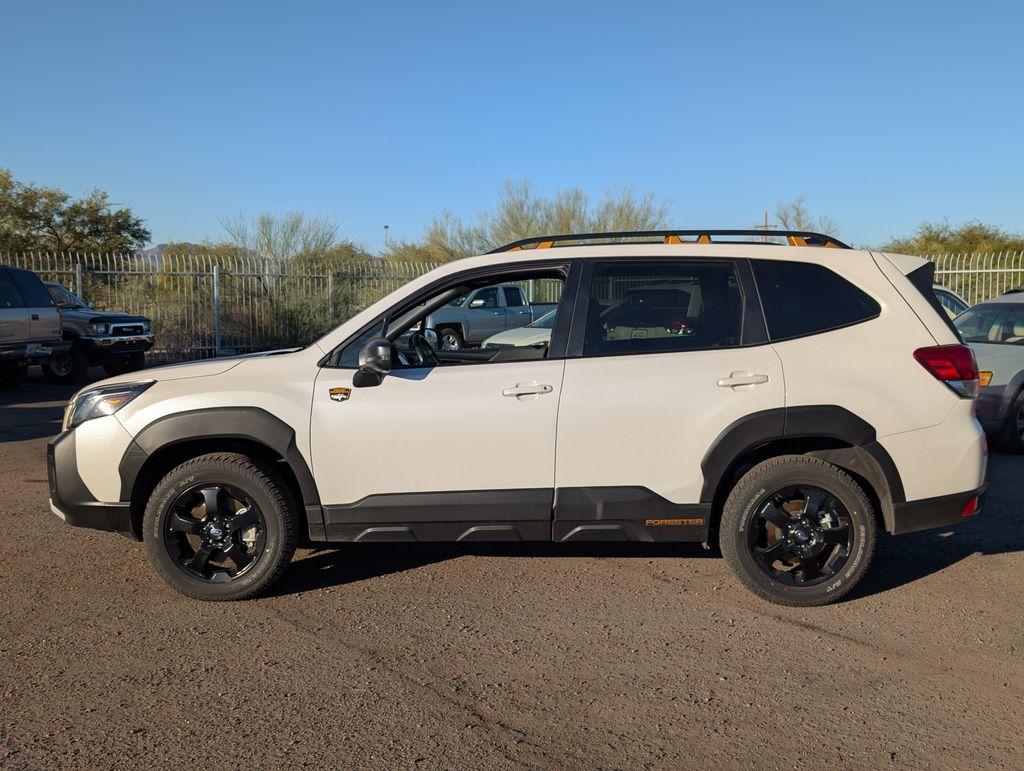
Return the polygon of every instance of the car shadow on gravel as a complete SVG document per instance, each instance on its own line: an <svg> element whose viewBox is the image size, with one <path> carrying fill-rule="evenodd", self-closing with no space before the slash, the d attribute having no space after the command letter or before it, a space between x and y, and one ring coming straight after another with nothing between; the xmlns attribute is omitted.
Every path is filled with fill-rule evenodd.
<svg viewBox="0 0 1024 771"><path fill-rule="evenodd" d="M989 486L982 513L977 518L954 527L892 537L880 531L878 545L872 566L867 575L846 599L851 600L887 591L940 572L975 554L992 555L1024 551L1024 508L1020 503L1024 489L1024 456L993 454L989 460L988 479Z"/></svg>
<svg viewBox="0 0 1024 771"><path fill-rule="evenodd" d="M455 543L347 544L315 550L295 560L276 584L267 592L267 596L283 596L353 583L411 570L465 556L496 557L523 559L534 558L628 558L645 559L668 558L704 558L718 556L716 552L691 543L560 543L530 542L526 543L489 543L461 544Z"/></svg>

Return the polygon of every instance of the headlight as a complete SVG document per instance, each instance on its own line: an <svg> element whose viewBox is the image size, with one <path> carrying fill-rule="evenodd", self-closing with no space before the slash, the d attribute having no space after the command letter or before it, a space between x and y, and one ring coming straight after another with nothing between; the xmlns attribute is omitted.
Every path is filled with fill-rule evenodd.
<svg viewBox="0 0 1024 771"><path fill-rule="evenodd" d="M106 323L98 323L96 324L91 324L87 325L87 332L91 335L107 335L110 326Z"/></svg>
<svg viewBox="0 0 1024 771"><path fill-rule="evenodd" d="M153 385L155 381L149 381L111 385L83 391L69 405L65 417L65 430L73 428L90 419L112 415Z"/></svg>

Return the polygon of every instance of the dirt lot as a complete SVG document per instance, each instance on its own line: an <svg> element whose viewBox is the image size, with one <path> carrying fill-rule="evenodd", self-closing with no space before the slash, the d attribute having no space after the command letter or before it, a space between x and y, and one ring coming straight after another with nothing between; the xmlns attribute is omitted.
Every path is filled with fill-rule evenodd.
<svg viewBox="0 0 1024 771"><path fill-rule="evenodd" d="M991 493L983 517L955 531L882 538L872 573L853 596L836 606L798 611L764 604L740 589L723 563L696 548L509 546L487 548L366 546L300 554L272 596L240 604L201 604L166 589L149 567L140 545L113 534L69 529L49 512L44 457L45 437L57 431L67 390L32 382L0 398L0 458L5 494L0 502L0 767L231 767L320 766L389 768L680 767L1021 767L1024 747L1024 575L1024 520L1019 495L1024 486L1024 458L995 455L990 466Z"/></svg>

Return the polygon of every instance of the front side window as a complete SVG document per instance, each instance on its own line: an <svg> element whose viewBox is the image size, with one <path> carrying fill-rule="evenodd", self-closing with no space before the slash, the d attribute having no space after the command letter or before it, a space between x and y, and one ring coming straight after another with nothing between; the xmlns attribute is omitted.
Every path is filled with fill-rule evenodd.
<svg viewBox="0 0 1024 771"><path fill-rule="evenodd" d="M708 349L741 345L743 302L733 263L640 262L595 264L591 283L583 354L594 356Z"/></svg>
<svg viewBox="0 0 1024 771"><path fill-rule="evenodd" d="M825 266L809 263L754 259L752 265L770 337L774 342L814 334L855 324L877 317L881 311L879 304L863 291Z"/></svg>
<svg viewBox="0 0 1024 771"><path fill-rule="evenodd" d="M470 308L493 309L498 307L498 290L494 287L479 290L474 297L470 304Z"/></svg>
<svg viewBox="0 0 1024 771"><path fill-rule="evenodd" d="M1024 304L1012 303L987 303L972 307L956 318L954 323L964 342L1024 345Z"/></svg>
<svg viewBox="0 0 1024 771"><path fill-rule="evenodd" d="M350 369L358 368L359 353L369 340L383 335L394 344L392 368L397 370L433 366L444 366L544 359L548 357L554 328L561 315L561 297L565 276L548 267L541 272L518 273L503 277L490 275L479 281L468 279L457 280L408 306L393 308L336 353L329 366ZM509 281L532 281L543 297L551 302L524 303L522 291L499 285ZM519 300L518 313L507 314L500 310L499 292L506 292L506 298L511 298L513 290ZM441 346L441 333L457 336L460 345L451 349ZM423 346L424 340L433 343L425 361Z"/></svg>

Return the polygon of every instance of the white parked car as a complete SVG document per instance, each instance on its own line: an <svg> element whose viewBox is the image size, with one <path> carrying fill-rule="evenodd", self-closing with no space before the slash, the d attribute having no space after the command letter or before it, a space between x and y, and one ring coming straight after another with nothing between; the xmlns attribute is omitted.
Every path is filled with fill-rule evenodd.
<svg viewBox="0 0 1024 771"><path fill-rule="evenodd" d="M545 345L549 343L556 316L558 310L552 310L533 322L523 327L502 332L487 338L483 343L482 347L488 349L494 349L506 347L522 347L540 345Z"/></svg>
<svg viewBox="0 0 1024 771"><path fill-rule="evenodd" d="M719 546L742 584L768 601L796 605L827 604L850 591L869 568L878 525L895 534L958 523L979 513L985 484L986 443L973 411L979 376L970 349L962 343L932 293L933 264L920 258L852 250L829 236L784 231L790 246L762 242L764 231L660 232L533 238L487 255L445 264L363 311L306 349L172 366L102 381L77 393L66 409L64 431L48 444L51 507L71 525L119 531L141 540L159 575L184 595L211 600L243 599L265 590L283 571L297 545L410 541L690 541ZM423 322L435 310L479 287L548 279L562 284L548 345L434 351Z"/></svg>

